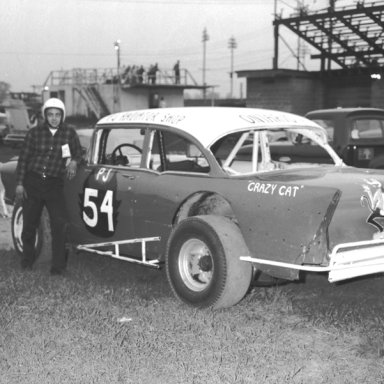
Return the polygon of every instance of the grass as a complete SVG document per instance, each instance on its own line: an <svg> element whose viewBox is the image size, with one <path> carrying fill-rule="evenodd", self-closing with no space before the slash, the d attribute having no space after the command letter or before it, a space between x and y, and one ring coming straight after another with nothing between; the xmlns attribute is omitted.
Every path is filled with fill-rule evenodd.
<svg viewBox="0 0 384 384"><path fill-rule="evenodd" d="M331 305L322 317L313 318L309 310L299 306L296 301L299 295L292 293L290 287L254 288L240 304L229 309L217 311L192 309L182 304L173 297L166 281L165 273L94 255L77 254L72 257L69 264L69 274L65 277L51 277L48 273L49 265L40 265L37 270L21 273L13 251L0 251L0 383L156 383L214 383L384 383L383 357L378 349L383 344L378 331L383 325L380 315L366 324L353 312L344 319L348 327L333 320L337 310ZM376 343L376 347L369 349L369 343Z"/></svg>

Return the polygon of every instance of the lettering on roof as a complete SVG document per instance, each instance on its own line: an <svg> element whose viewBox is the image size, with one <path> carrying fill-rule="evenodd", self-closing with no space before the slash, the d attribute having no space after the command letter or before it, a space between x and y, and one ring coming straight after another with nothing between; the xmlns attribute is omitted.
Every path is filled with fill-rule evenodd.
<svg viewBox="0 0 384 384"><path fill-rule="evenodd" d="M275 114L267 113L269 114L261 113L256 113L258 114L240 115L239 116L239 117L249 123L257 124L258 123L300 123L299 119L295 116L287 114L281 113L283 114Z"/></svg>
<svg viewBox="0 0 384 384"><path fill-rule="evenodd" d="M160 124L164 124L177 125L180 121L184 120L186 116L181 114L167 113L156 111L136 111L134 112L128 112L111 115L104 118L102 122L122 122L120 123L129 122L156 123Z"/></svg>

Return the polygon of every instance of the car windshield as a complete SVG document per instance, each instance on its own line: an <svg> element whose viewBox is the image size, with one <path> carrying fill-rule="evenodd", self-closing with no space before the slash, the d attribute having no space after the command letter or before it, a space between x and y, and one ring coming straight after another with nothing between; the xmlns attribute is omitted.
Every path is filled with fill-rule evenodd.
<svg viewBox="0 0 384 384"><path fill-rule="evenodd" d="M321 129L307 128L281 128L283 129L263 130L249 130L241 132L232 133L220 139L210 147L210 149L222 168L230 175L246 174L279 170L283 169L311 167L326 164L341 165L342 161L336 154L327 142L325 131Z"/></svg>

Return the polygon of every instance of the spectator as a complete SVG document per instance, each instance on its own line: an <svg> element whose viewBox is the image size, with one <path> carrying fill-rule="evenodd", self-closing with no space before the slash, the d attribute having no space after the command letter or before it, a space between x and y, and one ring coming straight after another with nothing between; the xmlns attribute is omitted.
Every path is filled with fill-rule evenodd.
<svg viewBox="0 0 384 384"><path fill-rule="evenodd" d="M177 61L173 68L174 72L175 80L175 84L180 84L180 62L178 59Z"/></svg>
<svg viewBox="0 0 384 384"><path fill-rule="evenodd" d="M136 72L138 83L141 84L143 83L143 78L145 71L143 65L141 65L137 70Z"/></svg>
<svg viewBox="0 0 384 384"><path fill-rule="evenodd" d="M148 80L149 84L155 84L156 82L156 75L158 71L158 64L156 63L155 65L151 65L148 71Z"/></svg>

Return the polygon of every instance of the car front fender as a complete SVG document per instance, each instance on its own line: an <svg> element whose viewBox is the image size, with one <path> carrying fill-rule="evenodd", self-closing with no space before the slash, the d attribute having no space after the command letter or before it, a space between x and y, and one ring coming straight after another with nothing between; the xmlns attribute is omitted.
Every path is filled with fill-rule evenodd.
<svg viewBox="0 0 384 384"><path fill-rule="evenodd" d="M0 171L1 173L1 178L4 185L5 193L5 200L7 204L13 205L15 197L16 180L16 176L17 160L15 159L1 165Z"/></svg>

